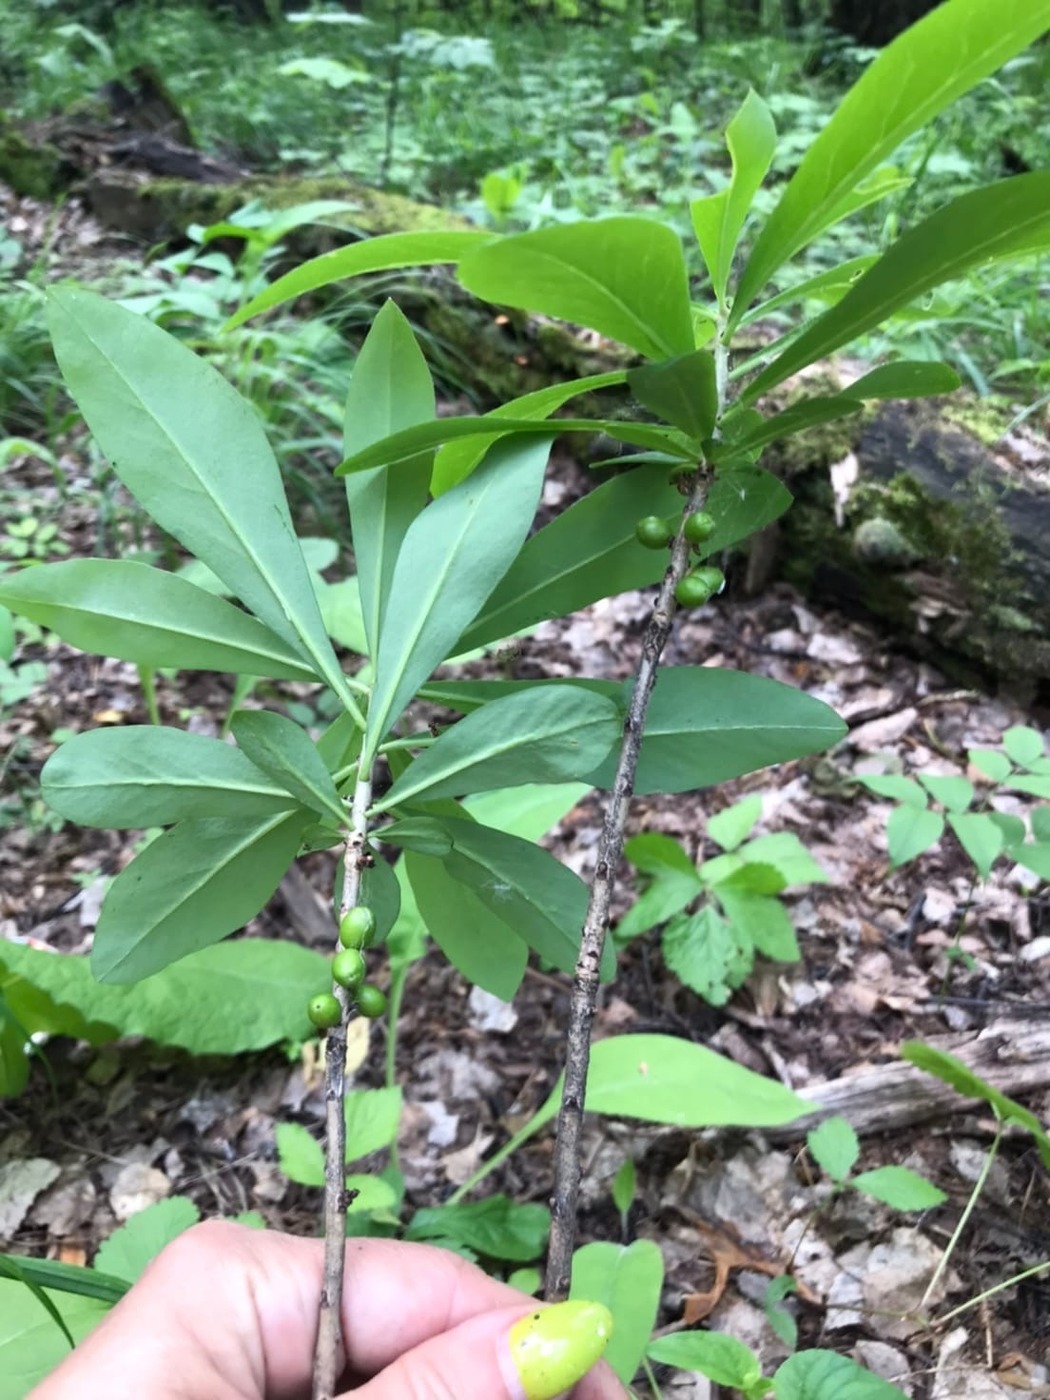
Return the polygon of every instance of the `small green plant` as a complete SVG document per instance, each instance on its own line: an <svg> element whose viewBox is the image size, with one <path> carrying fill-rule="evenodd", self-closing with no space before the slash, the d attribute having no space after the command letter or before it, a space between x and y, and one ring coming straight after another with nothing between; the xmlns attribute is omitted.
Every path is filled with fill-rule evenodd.
<svg viewBox="0 0 1050 1400"><path fill-rule="evenodd" d="M899 1211L927 1210L947 1200L946 1194L912 1169L897 1165L886 1165L857 1174L853 1172L860 1157L860 1146L855 1132L847 1120L840 1116L830 1117L807 1133L806 1141L812 1158L832 1180L833 1198L848 1188L869 1196Z"/></svg>
<svg viewBox="0 0 1050 1400"><path fill-rule="evenodd" d="M695 865L683 848L668 836L649 832L626 841L625 854L648 883L646 889L615 929L614 936L619 944L662 925L662 952L667 966L688 986L713 1005L723 1005L751 973L756 953L781 964L796 962L800 956L796 933L779 894L792 887L825 881L827 877L793 833L778 833L747 839L762 813L761 797L752 795L708 820L707 836L725 852Z"/></svg>

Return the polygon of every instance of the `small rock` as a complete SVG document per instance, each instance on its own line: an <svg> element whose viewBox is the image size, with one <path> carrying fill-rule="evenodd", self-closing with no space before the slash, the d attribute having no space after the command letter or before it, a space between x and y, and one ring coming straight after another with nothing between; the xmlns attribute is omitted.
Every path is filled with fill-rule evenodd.
<svg viewBox="0 0 1050 1400"><path fill-rule="evenodd" d="M518 1015L512 1004L477 986L473 986L468 999L471 1016L471 1024L478 1030L506 1034L514 1029L518 1021Z"/></svg>
<svg viewBox="0 0 1050 1400"><path fill-rule="evenodd" d="M1050 935L1044 935L1036 938L1020 949L1020 959L1026 962L1034 962L1050 956Z"/></svg>
<svg viewBox="0 0 1050 1400"><path fill-rule="evenodd" d="M848 737L848 742L856 749L863 752L875 752L896 745L918 719L918 711L913 707L908 707L895 714L870 721L852 730Z"/></svg>
<svg viewBox="0 0 1050 1400"><path fill-rule="evenodd" d="M423 1101L418 1104L431 1122L427 1132L427 1140L430 1145L438 1147L446 1147L455 1143L460 1119L458 1114L449 1113L441 1101Z"/></svg>
<svg viewBox="0 0 1050 1400"><path fill-rule="evenodd" d="M47 1229L52 1236L61 1238L74 1234L92 1215L97 1199L97 1191L90 1177L82 1176L77 1179L54 1187L39 1199L33 1209L32 1216L34 1221Z"/></svg>
<svg viewBox="0 0 1050 1400"><path fill-rule="evenodd" d="M123 1222L147 1207L167 1197L171 1191L171 1182L162 1171L139 1162L133 1162L124 1167L118 1175L110 1191L110 1204L116 1218Z"/></svg>
<svg viewBox="0 0 1050 1400"><path fill-rule="evenodd" d="M7 1242L14 1236L37 1197L54 1182L61 1172L59 1166L48 1159L38 1157L9 1162L0 1167L0 1241Z"/></svg>
<svg viewBox="0 0 1050 1400"><path fill-rule="evenodd" d="M910 1365L904 1353L884 1342L875 1340L860 1340L854 1349L853 1359L881 1378L903 1389L907 1395L913 1394Z"/></svg>

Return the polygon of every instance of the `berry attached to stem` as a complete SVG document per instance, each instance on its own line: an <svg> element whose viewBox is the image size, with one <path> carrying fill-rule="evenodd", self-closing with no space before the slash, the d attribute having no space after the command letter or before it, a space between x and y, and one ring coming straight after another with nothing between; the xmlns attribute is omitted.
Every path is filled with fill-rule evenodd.
<svg viewBox="0 0 1050 1400"><path fill-rule="evenodd" d="M721 569L711 567L701 567L693 570L682 578L675 589L675 598L679 605L685 608L699 607L705 603L724 586L725 578Z"/></svg>
<svg viewBox="0 0 1050 1400"><path fill-rule="evenodd" d="M342 1017L342 1012L339 1002L332 993L322 993L312 997L308 1003L307 1010L308 1017L314 1026L321 1030L328 1030L339 1024Z"/></svg>
<svg viewBox="0 0 1050 1400"><path fill-rule="evenodd" d="M663 518L652 515L639 519L635 527L635 533L638 543L647 548L657 550L666 548L673 537L674 531Z"/></svg>
<svg viewBox="0 0 1050 1400"><path fill-rule="evenodd" d="M371 1019L379 1018L387 1012L388 1000L386 996L378 987L366 983L358 988L355 994L355 998L358 1010L362 1016Z"/></svg>
<svg viewBox="0 0 1050 1400"><path fill-rule="evenodd" d="M688 543L692 545L700 545L706 542L712 535L716 527L716 522L713 516L707 511L697 511L688 515L684 523L683 532Z"/></svg>
<svg viewBox="0 0 1050 1400"><path fill-rule="evenodd" d="M352 990L362 983L366 974L366 965L362 954L356 949L347 948L339 951L333 959L332 974L334 981L344 988Z"/></svg>
<svg viewBox="0 0 1050 1400"><path fill-rule="evenodd" d="M368 945L375 932L376 924L375 916L370 908L364 905L359 905L347 911L341 920L339 931L340 942L345 949L359 949Z"/></svg>

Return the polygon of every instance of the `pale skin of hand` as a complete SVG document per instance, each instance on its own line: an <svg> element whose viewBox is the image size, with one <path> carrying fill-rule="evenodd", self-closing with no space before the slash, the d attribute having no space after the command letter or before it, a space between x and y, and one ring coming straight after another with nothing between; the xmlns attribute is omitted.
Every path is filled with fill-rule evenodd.
<svg viewBox="0 0 1050 1400"><path fill-rule="evenodd" d="M323 1258L322 1243L213 1221L190 1230L165 1249L111 1314L27 1400L145 1400L309 1400ZM511 1325L538 1305L452 1253L432 1247L379 1240L349 1240L347 1246L343 1323L350 1363L342 1385L359 1400L524 1400L511 1362L506 1338ZM600 1361L572 1391L573 1400L625 1400L625 1391L605 1364Z"/></svg>

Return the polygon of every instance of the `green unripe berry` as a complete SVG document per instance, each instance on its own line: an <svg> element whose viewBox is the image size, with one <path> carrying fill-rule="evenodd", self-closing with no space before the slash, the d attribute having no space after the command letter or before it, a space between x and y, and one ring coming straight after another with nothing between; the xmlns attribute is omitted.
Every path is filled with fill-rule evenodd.
<svg viewBox="0 0 1050 1400"><path fill-rule="evenodd" d="M370 908L364 905L358 905L347 912L341 919L339 931L339 938L343 947L349 949L359 949L368 945L375 932L376 924L375 916Z"/></svg>
<svg viewBox="0 0 1050 1400"><path fill-rule="evenodd" d="M647 548L656 550L666 548L673 537L673 531L665 520L655 515L640 518L635 527L635 533L638 543Z"/></svg>
<svg viewBox="0 0 1050 1400"><path fill-rule="evenodd" d="M719 569L711 567L694 569L682 578L675 589L675 598L679 605L685 608L692 608L701 606L720 590L725 581L723 572Z"/></svg>
<svg viewBox="0 0 1050 1400"><path fill-rule="evenodd" d="M697 511L688 515L684 523L683 532L686 540L692 545L699 545L705 543L713 533L716 527L716 522L713 516L707 511Z"/></svg>
<svg viewBox="0 0 1050 1400"><path fill-rule="evenodd" d="M370 1019L379 1018L386 1013L388 1005L388 998L378 987L366 983L358 988L355 994L357 1008L361 1015Z"/></svg>
<svg viewBox="0 0 1050 1400"><path fill-rule="evenodd" d="M323 993L313 996L308 1003L307 1010L308 1017L314 1026L322 1030L330 1029L338 1025L342 1018L342 1010L336 997L330 993Z"/></svg>
<svg viewBox="0 0 1050 1400"><path fill-rule="evenodd" d="M346 948L337 953L332 962L332 975L335 982L344 988L353 989L360 985L366 974L366 965L362 954L356 949Z"/></svg>

